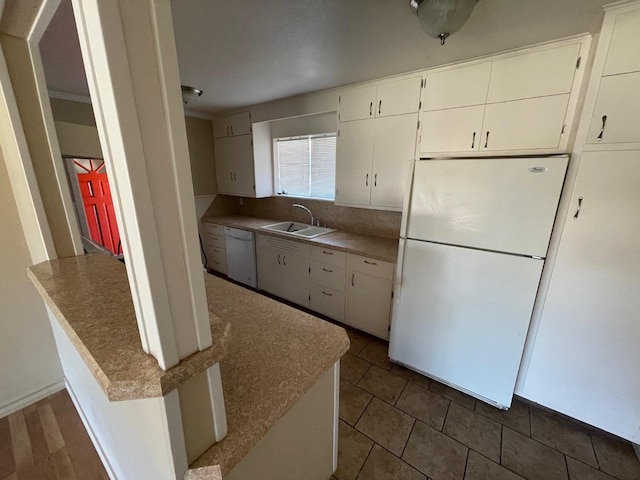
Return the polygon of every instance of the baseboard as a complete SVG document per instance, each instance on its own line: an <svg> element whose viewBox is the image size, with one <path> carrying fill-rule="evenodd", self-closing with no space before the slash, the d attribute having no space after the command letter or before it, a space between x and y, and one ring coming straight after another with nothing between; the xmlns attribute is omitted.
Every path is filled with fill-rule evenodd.
<svg viewBox="0 0 640 480"><path fill-rule="evenodd" d="M84 426L97 452L108 475L111 480L118 480L113 468L112 467L107 456L104 451L100 443L91 426L87 420L82 408L73 389L69 383L65 381L67 390L74 404Z"/></svg>
<svg viewBox="0 0 640 480"><path fill-rule="evenodd" d="M65 381L62 379L54 383L22 397L4 406L0 407L0 418L3 418L24 408L53 394L65 388Z"/></svg>

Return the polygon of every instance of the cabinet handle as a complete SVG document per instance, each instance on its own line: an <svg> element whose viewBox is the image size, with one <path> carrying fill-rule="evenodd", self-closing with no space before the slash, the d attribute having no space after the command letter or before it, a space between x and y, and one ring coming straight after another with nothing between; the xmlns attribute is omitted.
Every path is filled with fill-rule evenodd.
<svg viewBox="0 0 640 480"><path fill-rule="evenodd" d="M322 253L328 255L333 255L333 252L329 252L322 250Z"/></svg>
<svg viewBox="0 0 640 480"><path fill-rule="evenodd" d="M583 199L583 198L581 195L578 199L578 204L577 209L574 215L574 219L578 219L580 212Z"/></svg>
<svg viewBox="0 0 640 480"><path fill-rule="evenodd" d="M230 132L229 127L227 124L226 129L227 135L230 136Z"/></svg>
<svg viewBox="0 0 640 480"><path fill-rule="evenodd" d="M286 266L286 255L283 255L283 265Z"/></svg>
<svg viewBox="0 0 640 480"><path fill-rule="evenodd" d="M365 185L368 186L369 175L367 172L366 176L366 180Z"/></svg>
<svg viewBox="0 0 640 480"><path fill-rule="evenodd" d="M602 125L601 130L597 138L597 141L602 141L605 128L607 120L607 115L603 115L605 116L602 116Z"/></svg>
<svg viewBox="0 0 640 480"><path fill-rule="evenodd" d="M485 143L484 148L488 148L488 143L490 132L491 131L487 131L486 135L486 139Z"/></svg>
<svg viewBox="0 0 640 480"><path fill-rule="evenodd" d="M379 102L378 111L379 116L381 113L381 108L382 100L380 100Z"/></svg>
<svg viewBox="0 0 640 480"><path fill-rule="evenodd" d="M278 258L278 264L281 264L281 256L279 253Z"/></svg>
<svg viewBox="0 0 640 480"><path fill-rule="evenodd" d="M374 176L374 187L378 186L377 185L377 172Z"/></svg>
<svg viewBox="0 0 640 480"><path fill-rule="evenodd" d="M237 181L237 172L233 172L234 181Z"/></svg>
<svg viewBox="0 0 640 480"><path fill-rule="evenodd" d="M472 142L471 149L474 149L475 147L476 132L474 130L472 138Z"/></svg>
<svg viewBox="0 0 640 480"><path fill-rule="evenodd" d="M233 126L232 124L230 128L231 133L232 137L234 135L233 130Z"/></svg>
<svg viewBox="0 0 640 480"><path fill-rule="evenodd" d="M352 286L356 286L354 284L354 280L355 274L352 274L351 283Z"/></svg>
<svg viewBox="0 0 640 480"><path fill-rule="evenodd" d="M219 250L217 249L213 249L214 253L219 253Z"/></svg>
<svg viewBox="0 0 640 480"><path fill-rule="evenodd" d="M332 297L333 295L324 291L321 292L324 294L324 295Z"/></svg>
<svg viewBox="0 0 640 480"><path fill-rule="evenodd" d="M365 260L364 261L365 264L373 265L377 265L377 263L376 262L372 262Z"/></svg>
<svg viewBox="0 0 640 480"><path fill-rule="evenodd" d="M374 115L373 114L373 102L370 102L370 116Z"/></svg>
<svg viewBox="0 0 640 480"><path fill-rule="evenodd" d="M322 270L329 273L333 273L333 270L330 270L323 267Z"/></svg>

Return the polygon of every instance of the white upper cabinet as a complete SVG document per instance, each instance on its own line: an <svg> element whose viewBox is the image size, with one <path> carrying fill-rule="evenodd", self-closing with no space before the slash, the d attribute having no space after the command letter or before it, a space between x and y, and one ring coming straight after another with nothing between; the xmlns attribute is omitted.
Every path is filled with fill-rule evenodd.
<svg viewBox="0 0 640 480"><path fill-rule="evenodd" d="M368 206L370 201L370 186L374 139L374 119L341 123L336 149L336 195L335 200L336 204L345 204L355 206Z"/></svg>
<svg viewBox="0 0 640 480"><path fill-rule="evenodd" d="M368 207L396 210L401 210L404 196L406 175L409 161L415 159L415 150L417 130L418 114L414 113L366 120L341 123L337 141L336 190L335 204L342 205Z"/></svg>
<svg viewBox="0 0 640 480"><path fill-rule="evenodd" d="M410 113L418 112L420 103L420 97L422 78L417 76L406 79L382 83L376 86L365 87L349 89L339 96L339 120L342 122Z"/></svg>
<svg viewBox="0 0 640 480"><path fill-rule="evenodd" d="M636 71L640 71L640 10L617 14L615 21L613 33L610 42L606 61L603 73L604 76Z"/></svg>
<svg viewBox="0 0 640 480"><path fill-rule="evenodd" d="M251 133L251 119L249 111L218 118L213 121L213 128L214 138L218 138L243 135L247 135Z"/></svg>
<svg viewBox="0 0 640 480"><path fill-rule="evenodd" d="M437 110L476 105L482 105L486 103L488 89L491 72L492 62L486 62L443 71L427 75L425 89L423 110Z"/></svg>
<svg viewBox="0 0 640 480"><path fill-rule="evenodd" d="M216 161L216 173L218 185L218 193L224 194L244 196L255 196L255 173L253 161L253 147L251 134L239 136L220 138L215 140L214 146Z"/></svg>
<svg viewBox="0 0 640 480"><path fill-rule="evenodd" d="M555 48L510 57L494 61L491 74L491 79L487 99L487 103L501 102L549 95L564 94L571 92L581 45L577 43Z"/></svg>
<svg viewBox="0 0 640 480"><path fill-rule="evenodd" d="M420 151L425 152L473 152L479 150L485 109L485 105L422 112L422 133L420 147Z"/></svg>
<svg viewBox="0 0 640 480"><path fill-rule="evenodd" d="M587 140L587 144L604 144L640 142L640 72L603 77L600 84L597 100L592 117Z"/></svg>
<svg viewBox="0 0 640 480"><path fill-rule="evenodd" d="M376 86L361 88L355 88L347 91L340 96L339 103L339 109L340 121L348 121L375 117L374 108L376 101Z"/></svg>
<svg viewBox="0 0 640 480"><path fill-rule="evenodd" d="M415 159L415 143L416 139L418 114L400 115L378 119L375 123L375 134L372 169L373 178L370 201L371 206L377 206L398 209L402 209L407 171L409 160Z"/></svg>
<svg viewBox="0 0 640 480"><path fill-rule="evenodd" d="M377 93L376 116L381 117L411 113L419 112L422 77L417 76L411 78L379 84L377 88Z"/></svg>
<svg viewBox="0 0 640 480"><path fill-rule="evenodd" d="M422 121L419 144L421 157L495 154L501 152L505 154L565 153L572 125L584 70L579 59L586 54L590 41L586 38L533 48L523 52L503 55L494 59L439 71L426 76Z"/></svg>
<svg viewBox="0 0 640 480"><path fill-rule="evenodd" d="M562 134L564 121L569 99L569 94L540 97L515 101L491 104L487 104L484 116L482 137L480 139L480 151L500 151L521 150L525 145L527 150L552 150L558 148Z"/></svg>

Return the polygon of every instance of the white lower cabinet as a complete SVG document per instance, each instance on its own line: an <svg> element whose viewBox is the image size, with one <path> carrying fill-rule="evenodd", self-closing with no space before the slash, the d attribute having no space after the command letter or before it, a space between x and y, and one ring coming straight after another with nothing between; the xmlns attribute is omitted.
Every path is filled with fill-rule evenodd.
<svg viewBox="0 0 640 480"><path fill-rule="evenodd" d="M300 242L291 241L267 235L258 234L256 244L258 276L258 288L265 291L305 307L309 307L309 246Z"/></svg>
<svg viewBox="0 0 640 480"><path fill-rule="evenodd" d="M204 223L204 234L202 240L203 247L207 261L207 268L217 271L226 275L227 273L226 247L224 235L224 227L221 225L210 223Z"/></svg>
<svg viewBox="0 0 640 480"><path fill-rule="evenodd" d="M313 310L340 321L344 321L345 313L346 253L319 247L312 247L311 254L310 275L310 308Z"/></svg>
<svg viewBox="0 0 640 480"><path fill-rule="evenodd" d="M392 285L394 264L357 255L349 254L348 259L347 294L345 323L359 329L386 340L389 338L390 312L392 297Z"/></svg>

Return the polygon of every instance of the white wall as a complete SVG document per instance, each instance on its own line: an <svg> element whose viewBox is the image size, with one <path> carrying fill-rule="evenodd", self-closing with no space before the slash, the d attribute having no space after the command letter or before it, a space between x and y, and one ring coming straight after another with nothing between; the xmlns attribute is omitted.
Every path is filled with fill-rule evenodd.
<svg viewBox="0 0 640 480"><path fill-rule="evenodd" d="M63 375L43 302L26 276L26 268L32 263L5 166L4 158L0 160L0 263L2 270L0 277L0 364L0 418L50 394L62 385Z"/></svg>
<svg viewBox="0 0 640 480"><path fill-rule="evenodd" d="M110 402L97 383L68 337L52 314L50 313L54 333L70 394L95 445L104 465L111 477L120 480L152 479L157 480L173 480L186 471L186 455L183 450L184 463L178 467L178 474L174 465L166 414L167 402L178 399L172 396L176 391L166 397L115 402ZM99 430L92 430L91 426L100 426Z"/></svg>

